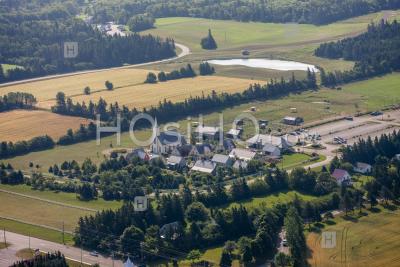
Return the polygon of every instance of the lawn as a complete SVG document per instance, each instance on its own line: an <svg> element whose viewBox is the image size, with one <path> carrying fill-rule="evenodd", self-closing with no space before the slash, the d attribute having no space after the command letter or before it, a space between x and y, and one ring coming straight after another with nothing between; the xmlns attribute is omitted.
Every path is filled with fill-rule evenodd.
<svg viewBox="0 0 400 267"><path fill-rule="evenodd" d="M22 194L29 196L36 197L52 201L60 202L66 204L81 207L99 210L106 209L116 209L122 206L122 202L114 201L105 201L104 199L100 198L96 200L86 201L81 201L77 198L75 193L57 192L46 190L41 191L39 190L32 190L30 186L24 185L12 185L0 184L0 189L1 189Z"/></svg>
<svg viewBox="0 0 400 267"><path fill-rule="evenodd" d="M74 231L80 217L95 213L92 212L75 208L62 206L63 205L53 204L47 202L1 192L0 193L0 217L18 220L22 222L26 222L46 227L51 227L57 229L62 229L64 223L65 231Z"/></svg>
<svg viewBox="0 0 400 267"><path fill-rule="evenodd" d="M368 266L372 267L383 266L399 266L400 259L398 252L400 249L400 236L398 230L400 226L400 222L399 218L400 214L399 210L392 211L384 209L380 206L380 211L373 213L369 212L367 216L350 220L344 220L343 218L335 219L336 225L326 226L322 231L336 232L336 247L328 249L321 247L321 234L310 233L307 238L307 243L310 249L310 255L309 262L311 266Z"/></svg>
<svg viewBox="0 0 400 267"><path fill-rule="evenodd" d="M62 234L61 232L50 229L29 224L23 223L17 221L5 219L0 218L0 228L10 232L13 232L27 236L29 236L45 240L57 243L62 243ZM73 238L71 234L65 233L64 237L66 245L73 245Z"/></svg>
<svg viewBox="0 0 400 267"><path fill-rule="evenodd" d="M396 100L396 94L400 89L400 73L395 73L366 81L356 82L343 86L342 90L322 89L318 91L311 91L300 94L291 95L280 99L264 101L257 101L228 108L221 111L224 116L224 129L229 130L236 116L244 112L249 113L250 107L255 107L256 111L251 113L256 119L266 119L270 122L267 128L271 128L275 133L277 129L288 130L292 128L279 123L284 116L291 115L290 108L295 107L298 113L293 115L304 117L306 123L326 118L356 113L358 111L369 111L374 110L379 107L367 103L374 102L383 106L400 102L400 98ZM53 149L44 151L36 152L6 160L6 162L10 162L14 167L21 169L27 169L30 161L43 167L42 171L46 172L49 166L56 163L59 164L66 160L70 160L74 159L79 162L83 162L88 157L99 164L104 158L102 153L105 149L109 149L111 144L116 147L116 136L110 136L101 139L101 145L97 146L95 140L67 146L59 146ZM204 122L208 125L217 125L220 113L214 112L204 116ZM121 147L135 147L128 133L121 134ZM251 123L246 123L244 127L245 131L244 138L252 137L253 133L253 127ZM149 135L149 130L142 130L135 132L138 138L142 140ZM186 120L178 121L181 125L180 129L183 133L187 129ZM199 118L194 117L193 122Z"/></svg>
<svg viewBox="0 0 400 267"><path fill-rule="evenodd" d="M11 110L13 111L1 112L0 115L0 141L9 141L13 142L26 140L26 141L34 137L45 135L47 134L57 141L58 138L66 134L68 129L78 129L81 124L88 124L89 120L83 118L68 116L64 116L49 112L40 110Z"/></svg>
<svg viewBox="0 0 400 267"><path fill-rule="evenodd" d="M273 193L263 197L255 197L249 200L244 200L229 204L227 208L237 207L241 205L249 209L258 208L270 208L277 204L281 204L291 202L294 198L296 194L299 199L301 199L305 201L309 201L317 198L317 197L300 193L296 191L280 191L282 192Z"/></svg>

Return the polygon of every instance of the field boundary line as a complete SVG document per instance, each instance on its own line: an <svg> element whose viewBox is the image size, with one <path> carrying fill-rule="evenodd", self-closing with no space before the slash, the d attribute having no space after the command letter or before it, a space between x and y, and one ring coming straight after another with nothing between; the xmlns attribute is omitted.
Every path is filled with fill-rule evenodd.
<svg viewBox="0 0 400 267"><path fill-rule="evenodd" d="M57 205L70 208L78 209L82 210L87 211L97 212L98 210L80 206L77 206L60 202L33 196L15 192L7 190L1 189L0 188L0 192L9 194L23 197L27 198L41 201L56 205Z"/></svg>
<svg viewBox="0 0 400 267"><path fill-rule="evenodd" d="M63 230L55 227L47 226L49 225L38 224L30 222L27 221L14 218L0 215L0 219L3 219L17 222L30 225L33 226L44 228L51 230L53 230L62 233L63 231ZM73 235L75 234L71 231L64 230L64 232L69 234ZM6 229L7 231L17 233L9 229ZM19 232L18 234L20 234Z"/></svg>

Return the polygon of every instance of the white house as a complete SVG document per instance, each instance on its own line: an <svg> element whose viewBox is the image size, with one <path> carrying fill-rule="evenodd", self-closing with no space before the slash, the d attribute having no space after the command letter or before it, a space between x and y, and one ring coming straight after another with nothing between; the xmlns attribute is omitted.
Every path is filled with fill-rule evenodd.
<svg viewBox="0 0 400 267"><path fill-rule="evenodd" d="M191 171L196 171L210 174L214 174L215 173L216 163L213 162L208 160L197 160L195 164L192 168Z"/></svg>
<svg viewBox="0 0 400 267"><path fill-rule="evenodd" d="M239 148L236 148L232 150L229 155L230 157L239 159L247 161L249 161L255 158L256 154L256 152L251 151L251 150Z"/></svg>
<svg viewBox="0 0 400 267"><path fill-rule="evenodd" d="M186 160L183 157L171 155L167 160L167 164L170 169L179 169L183 168L186 164Z"/></svg>
<svg viewBox="0 0 400 267"><path fill-rule="evenodd" d="M344 184L350 184L351 182L351 177L349 173L345 170L341 169L335 169L332 175L336 180L339 185Z"/></svg>
<svg viewBox="0 0 400 267"><path fill-rule="evenodd" d="M233 162L233 159L227 155L219 154L214 154L214 155L211 161L217 164L217 165L226 167L228 166L232 166Z"/></svg>
<svg viewBox="0 0 400 267"><path fill-rule="evenodd" d="M361 162L357 162L353 167L354 172L360 173L362 174L366 174L371 172L372 170L372 166L369 164Z"/></svg>

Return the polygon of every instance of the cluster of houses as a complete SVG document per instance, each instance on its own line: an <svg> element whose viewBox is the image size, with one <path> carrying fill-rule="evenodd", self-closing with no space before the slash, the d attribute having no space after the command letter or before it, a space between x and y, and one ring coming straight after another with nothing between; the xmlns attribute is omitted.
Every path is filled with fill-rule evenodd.
<svg viewBox="0 0 400 267"><path fill-rule="evenodd" d="M148 149L138 148L127 154L127 158L139 157L144 160L151 160L155 158L162 158L166 163L168 168L178 170L186 168L193 171L211 174L215 174L217 166L233 168L237 170L242 169L246 169L249 161L256 159L279 159L284 152L292 151L293 144L288 141L286 136L275 136L264 134L258 134L245 141L245 144L238 148L235 143L236 138L240 137L242 133L242 129L231 129L224 136L219 127L215 127L199 125L194 130L195 140L203 140L195 144L189 143L183 135L176 131L160 132L156 125L156 135L152 143Z"/></svg>

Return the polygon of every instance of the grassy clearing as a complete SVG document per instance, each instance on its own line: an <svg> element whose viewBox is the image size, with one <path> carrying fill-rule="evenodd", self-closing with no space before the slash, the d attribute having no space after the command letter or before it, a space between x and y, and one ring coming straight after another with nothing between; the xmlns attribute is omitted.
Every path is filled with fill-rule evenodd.
<svg viewBox="0 0 400 267"><path fill-rule="evenodd" d="M307 243L310 250L310 255L309 262L311 266L369 266L373 267L378 266L399 266L400 259L398 255L400 248L400 237L398 230L400 226L400 222L399 218L400 214L399 210L392 211L384 209L381 206L379 211L374 213L369 212L363 217L346 220L342 217L335 220L336 224L324 227L323 231L329 231L336 232L336 247L331 249L323 249L321 246L321 234L310 233L307 238Z"/></svg>
<svg viewBox="0 0 400 267"><path fill-rule="evenodd" d="M289 128L279 123L284 116L293 115L304 117L306 123L330 117L341 116L347 114L353 114L359 111L371 111L383 106L400 102L397 92L400 90L400 73L395 73L366 81L358 82L344 86L342 90L322 89L318 91L292 95L280 99L265 101L258 101L229 108L223 110L225 131L230 128L235 117L242 112L249 112L250 107L256 107L256 111L251 113L258 119L266 119L270 121L268 127L273 130ZM62 146L46 151L36 152L6 160L6 162L10 162L14 167L21 169L27 169L30 161L42 166L42 171L46 172L49 166L57 163L59 164L65 160L74 160L81 162L88 157L99 164L104 158L102 152L112 146L117 148L115 135L101 139L101 145L97 146L95 141L90 141L68 146ZM219 118L219 113L215 112L204 116L205 125L217 125ZM121 147L135 147L127 132L121 135ZM148 130L136 131L135 135L141 140L151 135ZM245 124L245 131L244 138L253 136L251 124ZM186 127L186 120L179 121L181 131L185 133ZM297 107L297 114L290 114L290 107Z"/></svg>
<svg viewBox="0 0 400 267"><path fill-rule="evenodd" d="M348 34L364 30L367 24L372 19L377 19L382 17L383 12L364 16L353 20L340 21L332 24L319 26L308 24L298 24L288 23L284 24L251 22L246 23L226 20L215 20L183 17L161 18L156 21L156 28L144 32L166 37L173 37L177 42L181 42L189 46L195 51L202 51L199 40L207 34L208 29L212 29L213 35L217 42L219 49L226 49L235 47L254 46L260 45L264 46L279 45L286 45L295 43L314 42L335 36L339 37Z"/></svg>
<svg viewBox="0 0 400 267"><path fill-rule="evenodd" d="M57 243L62 243L62 234L61 232L50 229L29 224L23 223L17 221L5 219L0 218L0 228L10 232L18 233L26 236L30 236L41 239ZM73 245L73 238L71 234L65 233L65 241L67 245Z"/></svg>
<svg viewBox="0 0 400 267"><path fill-rule="evenodd" d="M17 65L11 64L1 64L2 67L4 72L6 73L7 72L10 70L18 68L22 68L22 67Z"/></svg>
<svg viewBox="0 0 400 267"><path fill-rule="evenodd" d="M311 156L310 156L306 154L298 153L288 155L284 155L282 160L279 166L284 169L293 169L293 168L306 166L313 163L320 162L326 159L325 155L320 155L318 160L312 161L311 160Z"/></svg>
<svg viewBox="0 0 400 267"><path fill-rule="evenodd" d="M18 220L31 223L37 225L41 225L58 229L62 229L63 223L66 231L74 231L77 223L80 217L90 214L94 214L94 212L87 211L45 202L11 194L0 192L0 203L3 203L0 207L0 216L8 218L12 218Z"/></svg>
<svg viewBox="0 0 400 267"><path fill-rule="evenodd" d="M56 140L60 137L66 134L68 129L78 129L81 124L88 124L89 120L83 118L68 116L64 116L49 112L38 110L12 110L14 111L2 112L0 114L0 140L13 142L32 139L31 138L47 134Z"/></svg>
<svg viewBox="0 0 400 267"><path fill-rule="evenodd" d="M301 199L305 201L309 201L318 198L310 195L306 195L296 191L282 191L280 192L275 193L262 197L255 197L249 200L245 200L229 204L227 208L237 207L241 205L249 209L260 208L270 208L279 203L287 203L294 199L295 195L296 195Z"/></svg>
<svg viewBox="0 0 400 267"><path fill-rule="evenodd" d="M0 184L0 189L18 193L23 194L28 196L37 197L48 200L53 201L61 202L65 204L93 209L99 210L106 209L116 209L122 206L122 202L114 201L105 201L104 199L100 198L96 200L88 201L81 201L77 198L75 193L57 192L46 190L42 191L38 190L32 190L30 186L24 185L10 185Z"/></svg>

